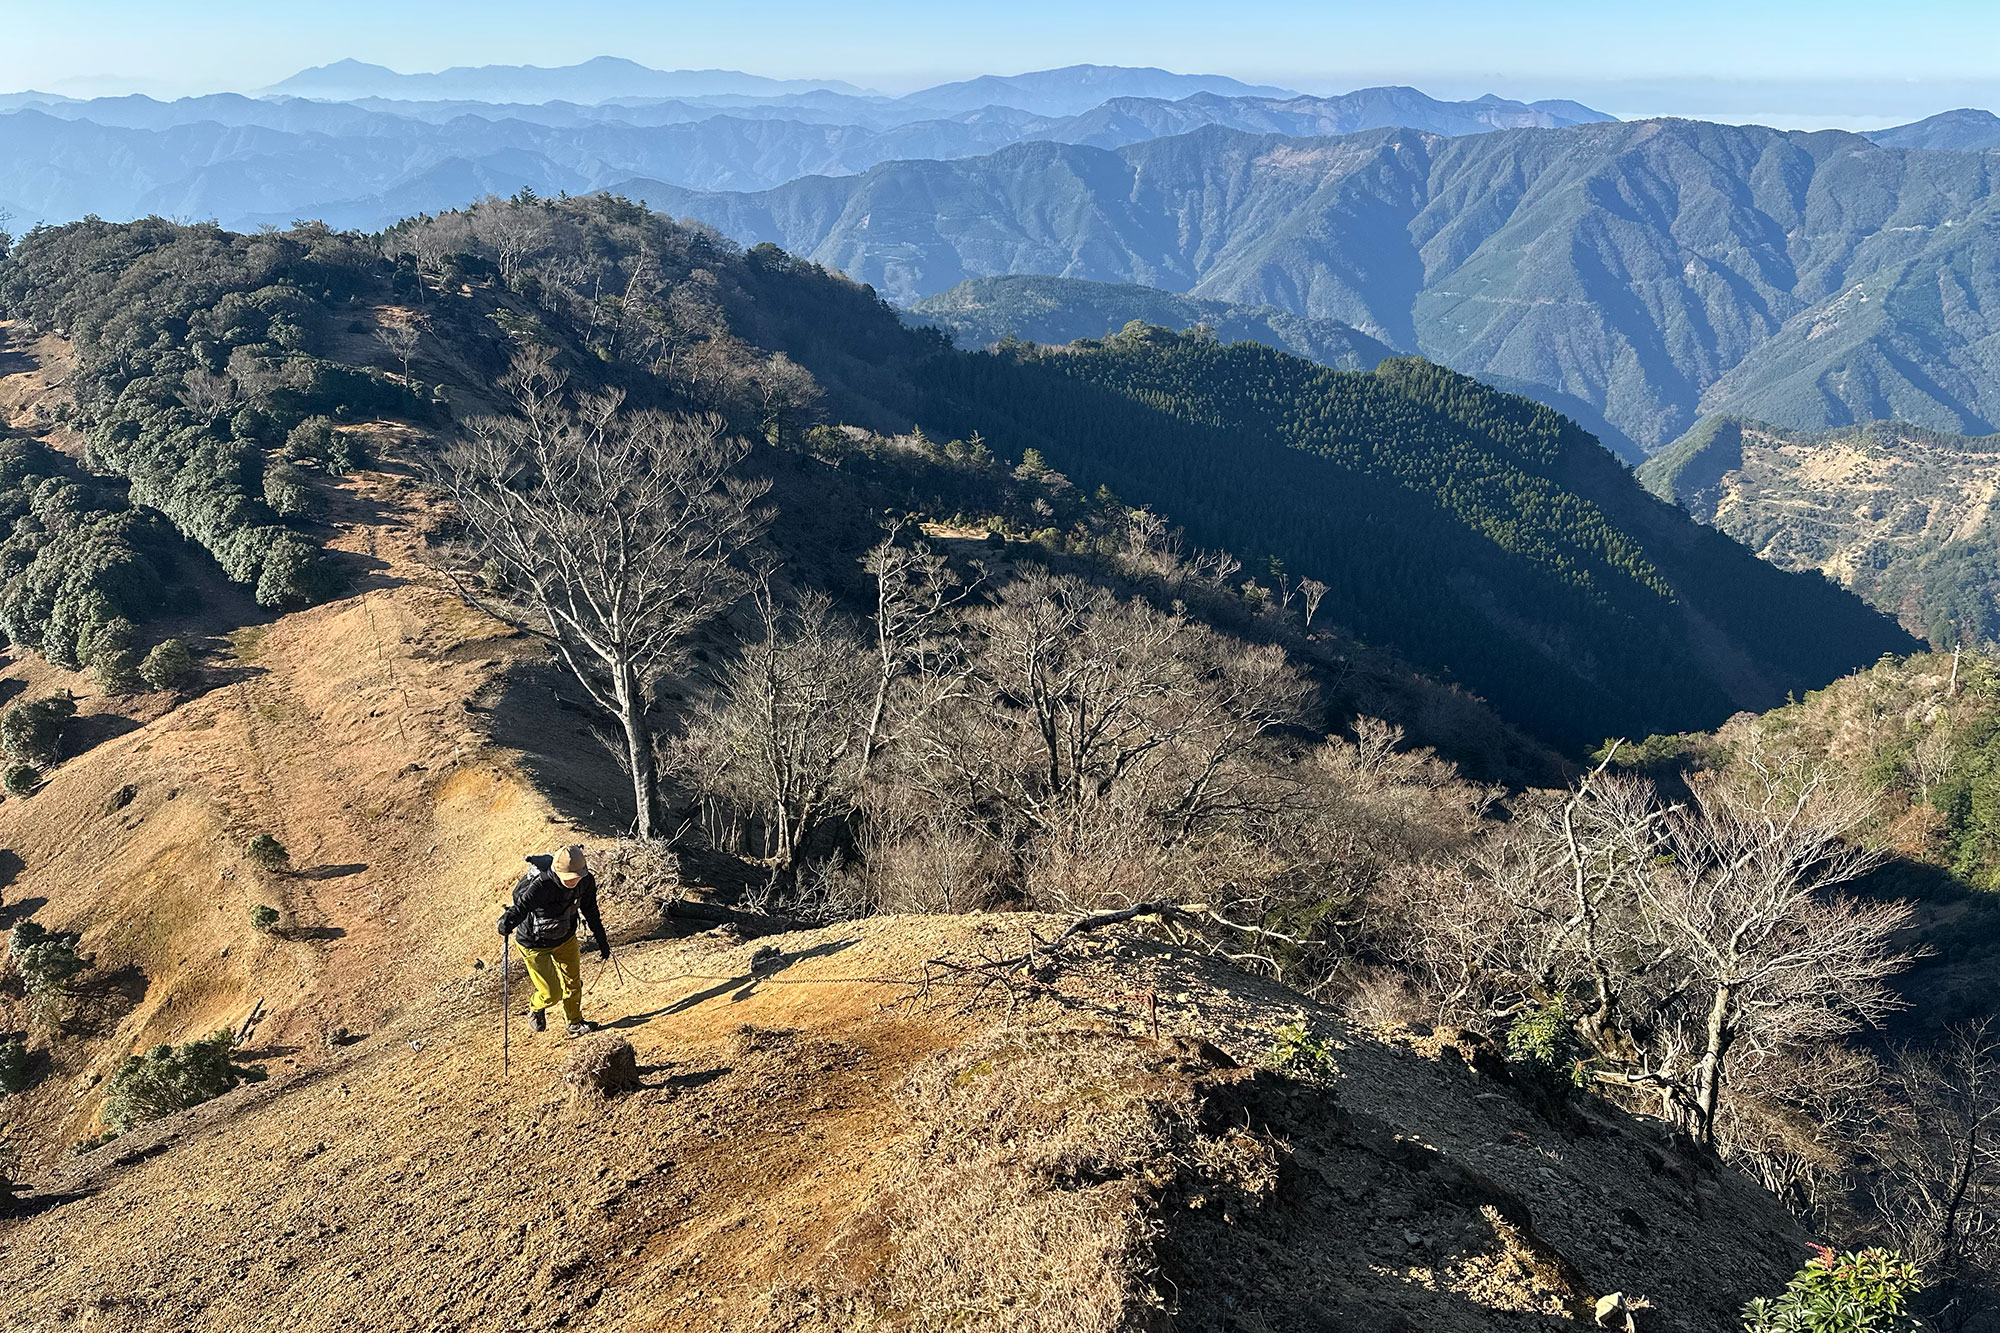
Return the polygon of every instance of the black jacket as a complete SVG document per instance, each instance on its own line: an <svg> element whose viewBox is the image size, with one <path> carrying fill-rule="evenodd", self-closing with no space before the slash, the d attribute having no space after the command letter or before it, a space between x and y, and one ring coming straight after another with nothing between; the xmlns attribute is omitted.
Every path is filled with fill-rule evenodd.
<svg viewBox="0 0 2000 1333"><path fill-rule="evenodd" d="M538 949L554 948L575 936L579 912L592 930L600 953L608 954L608 941L599 913L596 879L587 871L573 887L565 885L549 868L546 857L530 858L534 868L517 883L510 906L500 915L498 925L501 935L512 934L523 948Z"/></svg>

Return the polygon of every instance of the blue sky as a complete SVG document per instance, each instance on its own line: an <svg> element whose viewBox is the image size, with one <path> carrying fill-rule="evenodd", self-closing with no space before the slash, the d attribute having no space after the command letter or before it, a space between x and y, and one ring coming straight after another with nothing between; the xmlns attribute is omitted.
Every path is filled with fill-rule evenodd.
<svg viewBox="0 0 2000 1333"><path fill-rule="evenodd" d="M256 0L0 0L0 91L32 87L77 94L143 89L161 96L222 89L252 91L303 67L349 56L407 71L483 63L561 64L610 53L666 68L725 67L784 77L836 77L894 92L981 72L1005 73L1086 61L1224 73L1320 93L1389 82L1413 84L1438 95L1572 96L1622 115L1674 113L1792 124L1870 126L1959 105L2000 103L2000 4L1956 0L1896 4L1847 0L1695 0L1679 3L1566 0L1349 4L1341 0L1265 0L1086 3L1028 0L972 5L963 0L643 4L638 0L443 0Z"/></svg>

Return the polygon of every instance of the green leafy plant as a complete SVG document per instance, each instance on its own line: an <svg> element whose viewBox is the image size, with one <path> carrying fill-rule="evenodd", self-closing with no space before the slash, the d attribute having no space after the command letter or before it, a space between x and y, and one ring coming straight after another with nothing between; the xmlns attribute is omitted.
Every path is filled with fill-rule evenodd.
<svg viewBox="0 0 2000 1333"><path fill-rule="evenodd" d="M274 873L289 867L289 853L282 843L268 833L260 833L248 844L247 852L252 861L260 867Z"/></svg>
<svg viewBox="0 0 2000 1333"><path fill-rule="evenodd" d="M132 1127L201 1103L227 1092L247 1078L254 1082L263 1072L237 1066L232 1059L234 1036L225 1029L181 1045L162 1044L141 1055L128 1056L110 1078L108 1095L102 1114L105 1125L121 1134Z"/></svg>
<svg viewBox="0 0 2000 1333"><path fill-rule="evenodd" d="M1909 1301L1921 1285L1917 1266L1893 1251L1874 1249L1838 1254L1828 1247L1816 1246L1818 1254L1793 1278L1780 1296L1752 1300L1744 1309L1745 1333L1914 1333L1921 1325L1908 1311Z"/></svg>
<svg viewBox="0 0 2000 1333"><path fill-rule="evenodd" d="M41 773L31 763L13 763L0 770L0 785L9 795L26 796L36 790L41 783Z"/></svg>
<svg viewBox="0 0 2000 1333"><path fill-rule="evenodd" d="M1587 1052L1577 1037L1563 1001L1558 999L1517 1015L1509 1026L1506 1041L1509 1060L1517 1070L1555 1087L1574 1089L1586 1086L1589 1081Z"/></svg>
<svg viewBox="0 0 2000 1333"><path fill-rule="evenodd" d="M253 929L263 934L270 934L275 930L280 918L278 910L268 905L258 904L249 908L249 918Z"/></svg>
<svg viewBox="0 0 2000 1333"><path fill-rule="evenodd" d="M1302 1080L1320 1083L1329 1082L1339 1075L1338 1065L1327 1045L1300 1021L1279 1026L1272 1031L1273 1041L1261 1061L1266 1066Z"/></svg>

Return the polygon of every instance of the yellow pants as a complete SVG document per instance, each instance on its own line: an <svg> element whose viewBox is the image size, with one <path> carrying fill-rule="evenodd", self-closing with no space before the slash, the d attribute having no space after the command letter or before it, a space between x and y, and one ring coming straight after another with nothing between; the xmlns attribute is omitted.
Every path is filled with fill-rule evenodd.
<svg viewBox="0 0 2000 1333"><path fill-rule="evenodd" d="M580 951L577 938L573 936L561 944L549 949L532 949L517 945L517 950L534 985L535 994L531 1008L537 1011L545 1010L560 1001L566 1023L572 1025L582 1021L581 998Z"/></svg>

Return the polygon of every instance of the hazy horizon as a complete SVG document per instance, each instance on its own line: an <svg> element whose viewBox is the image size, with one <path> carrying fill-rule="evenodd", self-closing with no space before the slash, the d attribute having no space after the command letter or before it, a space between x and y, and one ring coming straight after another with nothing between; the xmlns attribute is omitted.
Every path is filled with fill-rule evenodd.
<svg viewBox="0 0 2000 1333"><path fill-rule="evenodd" d="M1557 0L1533 6L1439 0L1414 25L1406 13L1285 1L1231 16L1226 30L1217 31L1212 8L1178 0L1073 7L1029 0L997 16L898 0L827 15L824 4L771 0L752 22L704 7L590 0L566 6L554 31L546 7L509 0L391 5L385 0L303 4L280 12L234 0L169 13L139 0L81 0L56 10L13 16L0 61L0 89L85 97L139 93L164 99L215 92L257 93L303 69L353 59L410 74L476 65L570 65L611 52L657 69L729 69L781 79L837 80L893 95L952 80L1081 64L1151 66L1328 94L1390 84L1413 86L1439 98L1573 99L1626 119L1662 114L1798 128L1875 129L1962 106L2000 106L2000 81L1985 54L2000 48L2000 11L1952 0L1890 12L1846 1L1738 6L1703 0L1673 8Z"/></svg>

